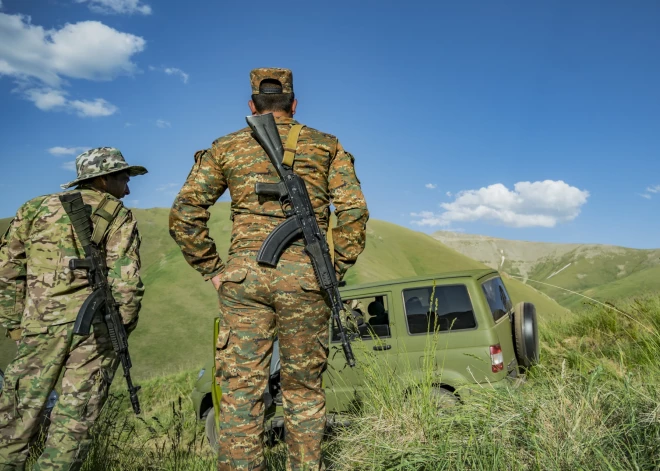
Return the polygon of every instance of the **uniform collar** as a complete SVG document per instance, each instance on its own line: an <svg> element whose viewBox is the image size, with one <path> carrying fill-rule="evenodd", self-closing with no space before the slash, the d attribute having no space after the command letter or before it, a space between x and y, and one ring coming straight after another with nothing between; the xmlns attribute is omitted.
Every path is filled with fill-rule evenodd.
<svg viewBox="0 0 660 471"><path fill-rule="evenodd" d="M284 117L275 117L275 121L277 125L295 125L299 124L294 118Z"/></svg>

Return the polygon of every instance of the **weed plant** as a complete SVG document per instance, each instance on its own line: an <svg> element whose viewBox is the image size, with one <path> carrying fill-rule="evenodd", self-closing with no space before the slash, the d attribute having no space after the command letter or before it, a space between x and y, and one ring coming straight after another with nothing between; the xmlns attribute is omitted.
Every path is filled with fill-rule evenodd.
<svg viewBox="0 0 660 471"><path fill-rule="evenodd" d="M360 351L360 369L365 381L358 406L351 413L350 424L336 428L324 444L324 459L331 470L583 470L660 469L660 368L656 359L660 357L660 295L638 298L613 307L587 306L567 322L544 324L541 333L541 363L528 371L523 386L498 389L485 385L456 404L437 394L443 367L427 360L423 375L414 377L384 363L368 350ZM140 396L145 413L135 418L125 397L121 394L123 383L116 381L112 396L93 430L91 450L83 467L84 471L144 470L215 470L214 455L206 442L202 422L196 419L189 396L196 378L193 371L145 381ZM271 470L285 470L286 445L277 443L266 450L266 459ZM434 359L436 350L443 348L441 335L428 336L426 358Z"/></svg>

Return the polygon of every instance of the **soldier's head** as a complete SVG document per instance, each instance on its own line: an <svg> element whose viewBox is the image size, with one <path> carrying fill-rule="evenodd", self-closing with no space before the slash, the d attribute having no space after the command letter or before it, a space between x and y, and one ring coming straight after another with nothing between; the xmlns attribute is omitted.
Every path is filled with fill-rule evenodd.
<svg viewBox="0 0 660 471"><path fill-rule="evenodd" d="M295 114L297 103L293 90L293 84L292 73L290 69L270 68L253 69L250 73L250 78L252 93L251 99L248 104L253 115L263 114L270 112L277 116L282 116L291 117Z"/></svg>
<svg viewBox="0 0 660 471"><path fill-rule="evenodd" d="M132 176L147 174L147 169L141 166L129 166L118 149L109 147L102 147L89 150L79 155L76 160L77 179L60 186L64 189L74 186L86 185L95 188L100 191L108 193L117 198L122 198L130 193L128 182Z"/></svg>

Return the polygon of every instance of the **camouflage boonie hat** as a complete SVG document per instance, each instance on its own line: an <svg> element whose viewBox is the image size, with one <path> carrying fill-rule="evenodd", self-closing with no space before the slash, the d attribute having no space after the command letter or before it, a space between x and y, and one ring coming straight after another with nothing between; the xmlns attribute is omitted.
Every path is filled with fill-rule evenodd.
<svg viewBox="0 0 660 471"><path fill-rule="evenodd" d="M250 79L252 91L252 94L259 94L260 92L260 85L263 80L270 79L279 81L282 86L281 92L278 89L277 93L289 93L293 93L293 84L292 71L288 69L278 68L258 68L252 70L250 73ZM262 91L261 93L267 93L269 92Z"/></svg>
<svg viewBox="0 0 660 471"><path fill-rule="evenodd" d="M70 182L61 185L61 189L66 189L79 183L85 180L122 171L128 171L130 176L142 175L147 173L147 168L140 166L129 166L121 153L118 149L110 147L101 147L99 148L91 149L83 153L76 157L76 162L77 178Z"/></svg>

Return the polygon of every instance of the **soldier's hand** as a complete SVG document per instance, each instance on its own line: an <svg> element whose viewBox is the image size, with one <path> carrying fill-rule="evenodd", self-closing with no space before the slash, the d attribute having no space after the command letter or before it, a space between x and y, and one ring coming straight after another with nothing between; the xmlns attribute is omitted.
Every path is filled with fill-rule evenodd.
<svg viewBox="0 0 660 471"><path fill-rule="evenodd" d="M213 284L216 291L217 291L220 289L221 283L221 279L220 274L219 274L211 278L212 284Z"/></svg>

